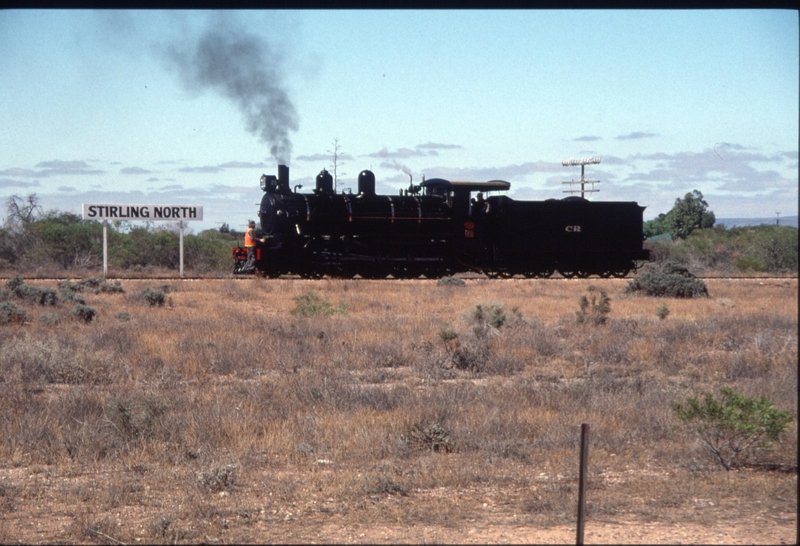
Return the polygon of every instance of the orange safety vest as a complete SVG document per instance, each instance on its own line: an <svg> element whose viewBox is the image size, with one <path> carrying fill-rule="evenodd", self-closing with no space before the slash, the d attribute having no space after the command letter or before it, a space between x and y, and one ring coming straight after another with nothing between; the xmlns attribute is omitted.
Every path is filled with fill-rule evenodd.
<svg viewBox="0 0 800 546"><path fill-rule="evenodd" d="M255 228L248 228L245 233L244 238L244 247L256 247L255 238Z"/></svg>

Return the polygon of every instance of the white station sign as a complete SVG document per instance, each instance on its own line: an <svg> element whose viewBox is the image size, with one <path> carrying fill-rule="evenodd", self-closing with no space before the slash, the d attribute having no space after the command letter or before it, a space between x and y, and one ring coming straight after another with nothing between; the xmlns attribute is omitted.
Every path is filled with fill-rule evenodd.
<svg viewBox="0 0 800 546"><path fill-rule="evenodd" d="M203 205L139 205L117 204L105 204L83 203L82 208L83 220L133 220L156 221L203 221Z"/></svg>
<svg viewBox="0 0 800 546"><path fill-rule="evenodd" d="M178 221L180 228L179 248L180 260L180 275L183 276L184 264L183 242L184 234L184 221L203 221L203 207L199 205L139 205L117 204L104 204L84 203L82 206L83 220L103 220L103 264L104 278L108 273L107 225L110 220Z"/></svg>

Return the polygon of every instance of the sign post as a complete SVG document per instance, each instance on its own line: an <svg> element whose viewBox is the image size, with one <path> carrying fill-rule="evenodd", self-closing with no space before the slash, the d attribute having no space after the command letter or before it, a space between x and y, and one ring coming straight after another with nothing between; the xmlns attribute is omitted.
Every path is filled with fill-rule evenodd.
<svg viewBox="0 0 800 546"><path fill-rule="evenodd" d="M103 275L104 279L107 278L107 228L108 223L105 218L103 221Z"/></svg>
<svg viewBox="0 0 800 546"><path fill-rule="evenodd" d="M179 242L180 262L180 276L183 277L184 267L183 245L184 229L184 221L203 221L203 205L139 205L83 203L82 208L82 219L87 220L103 220L103 276L107 278L107 230L108 220L149 221L177 221L179 225L180 238Z"/></svg>
<svg viewBox="0 0 800 546"><path fill-rule="evenodd" d="M179 242L179 246L180 264L179 268L180 272L180 277L183 277L184 273L184 224L182 220L179 223L179 229L180 233Z"/></svg>

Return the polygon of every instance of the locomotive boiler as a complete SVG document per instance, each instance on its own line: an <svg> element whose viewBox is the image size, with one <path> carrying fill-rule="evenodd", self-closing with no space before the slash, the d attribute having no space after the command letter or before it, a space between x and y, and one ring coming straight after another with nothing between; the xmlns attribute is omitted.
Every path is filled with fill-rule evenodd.
<svg viewBox="0 0 800 546"><path fill-rule="evenodd" d="M643 208L634 202L591 202L580 197L534 201L515 200L500 194L511 187L506 181L470 182L449 181L439 178L424 180L397 195L377 195L374 174L367 169L358 174L358 193L336 193L331 173L323 169L316 178L316 187L310 194L291 191L288 166L278 165L278 175L261 176L262 198L258 212L264 242L256 250L255 270L245 270L246 248L233 248L235 274L256 273L271 277L294 273L305 278L338 277L393 278L440 277L471 270L492 277L548 277L558 270L564 277L610 276L623 277L649 258L649 251L643 248ZM494 194L482 199L483 194Z"/></svg>

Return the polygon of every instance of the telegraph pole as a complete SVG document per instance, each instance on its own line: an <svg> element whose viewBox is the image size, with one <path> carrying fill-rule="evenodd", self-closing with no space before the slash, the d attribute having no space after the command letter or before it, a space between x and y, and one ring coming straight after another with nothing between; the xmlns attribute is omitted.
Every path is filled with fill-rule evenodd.
<svg viewBox="0 0 800 546"><path fill-rule="evenodd" d="M570 184L570 190L563 190L564 193L581 193L581 198L584 198L585 193L599 192L601 190L593 188L595 184L600 182L597 180L589 180L585 179L585 165L592 164L599 164L601 161L601 157L589 157L591 158L573 159L566 159L562 160L562 166L581 166L581 177L580 181L565 181L561 184ZM572 189L572 185L580 182L580 190ZM585 184L592 184L592 188L590 190L585 188Z"/></svg>

